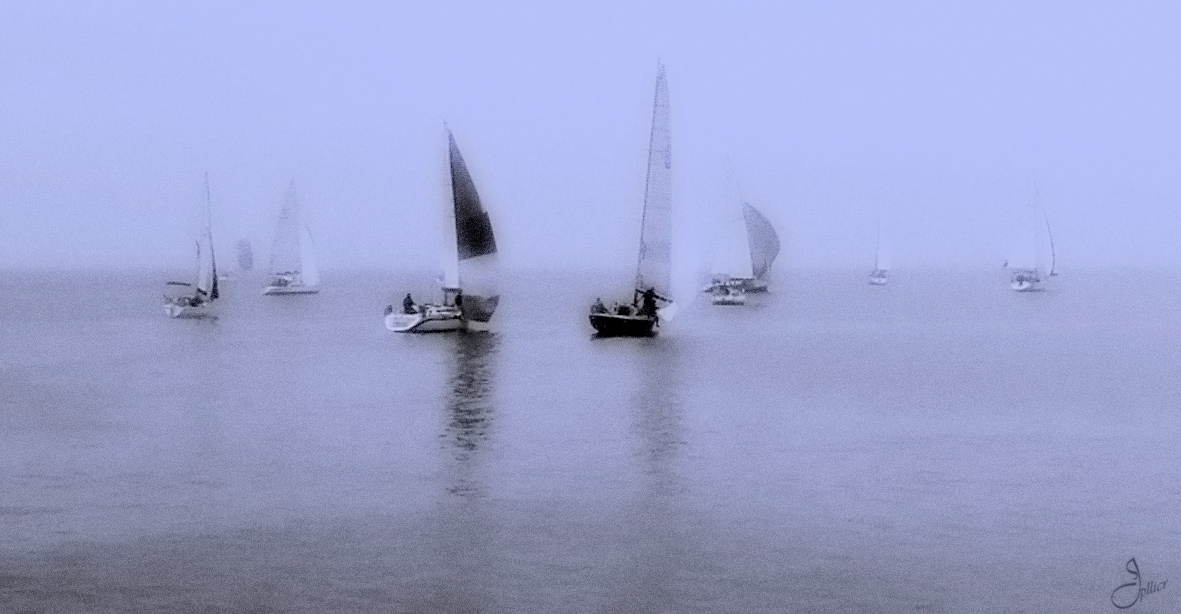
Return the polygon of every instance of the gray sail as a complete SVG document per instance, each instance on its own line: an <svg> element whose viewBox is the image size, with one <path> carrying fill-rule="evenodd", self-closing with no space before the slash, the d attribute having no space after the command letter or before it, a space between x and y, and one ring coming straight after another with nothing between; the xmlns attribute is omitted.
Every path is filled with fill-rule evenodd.
<svg viewBox="0 0 1181 614"><path fill-rule="evenodd" d="M752 266L752 270L756 278L762 278L768 271L780 251L780 242L774 229L767 218L751 205L744 203L743 209L749 243Z"/></svg>
<svg viewBox="0 0 1181 614"><path fill-rule="evenodd" d="M462 295L461 309L465 320L480 322L488 322L498 305L498 271L495 239L489 216L482 206L476 188L452 134L448 131L450 154L450 168L454 208L459 284Z"/></svg>
<svg viewBox="0 0 1181 614"><path fill-rule="evenodd" d="M671 297L671 204L672 198L671 175L671 143L669 101L669 94L663 65L659 65L654 98L654 107L649 149L648 166L636 284L636 291L644 291L651 288L664 297Z"/></svg>
<svg viewBox="0 0 1181 614"><path fill-rule="evenodd" d="M248 240L242 239L237 243L238 253L238 262L240 270L245 271L251 271L253 267L253 256L251 244Z"/></svg>

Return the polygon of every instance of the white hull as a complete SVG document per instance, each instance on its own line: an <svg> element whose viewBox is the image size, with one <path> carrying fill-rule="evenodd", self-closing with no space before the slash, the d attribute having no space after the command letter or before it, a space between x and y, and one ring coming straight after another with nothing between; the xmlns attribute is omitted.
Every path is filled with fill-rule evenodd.
<svg viewBox="0 0 1181 614"><path fill-rule="evenodd" d="M467 328L459 310L453 307L436 305L421 305L418 313L411 314L401 313L390 313L385 316L385 327L392 332L415 333L442 332L461 330Z"/></svg>
<svg viewBox="0 0 1181 614"><path fill-rule="evenodd" d="M213 310L210 303L205 303L199 306L183 305L169 302L164 305L166 315L172 318L180 318L184 319L197 318L204 318L214 316Z"/></svg>
<svg viewBox="0 0 1181 614"><path fill-rule="evenodd" d="M888 279L885 277L872 277L872 275L869 279L869 283L872 285L885 285L888 283Z"/></svg>
<svg viewBox="0 0 1181 614"><path fill-rule="evenodd" d="M746 301L745 293L739 292L731 292L723 294L717 294L713 295L711 300L713 305L734 306L745 305Z"/></svg>
<svg viewBox="0 0 1181 614"><path fill-rule="evenodd" d="M290 285L286 286L269 286L263 290L263 295L283 295L306 294L313 294L318 293L319 289L317 286Z"/></svg>
<svg viewBox="0 0 1181 614"><path fill-rule="evenodd" d="M1021 280L1023 281L1011 281L1011 287L1014 291L1023 292L1036 290L1038 285L1034 282Z"/></svg>

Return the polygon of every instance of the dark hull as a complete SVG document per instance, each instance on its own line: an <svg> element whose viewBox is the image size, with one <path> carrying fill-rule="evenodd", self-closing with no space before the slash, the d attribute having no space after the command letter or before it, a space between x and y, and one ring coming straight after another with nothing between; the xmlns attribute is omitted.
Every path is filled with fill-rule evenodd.
<svg viewBox="0 0 1181 614"><path fill-rule="evenodd" d="M600 336L608 337L615 336L642 337L651 336L655 334L654 328L657 321L656 317L640 316L624 316L607 313L608 314L590 314L590 322Z"/></svg>

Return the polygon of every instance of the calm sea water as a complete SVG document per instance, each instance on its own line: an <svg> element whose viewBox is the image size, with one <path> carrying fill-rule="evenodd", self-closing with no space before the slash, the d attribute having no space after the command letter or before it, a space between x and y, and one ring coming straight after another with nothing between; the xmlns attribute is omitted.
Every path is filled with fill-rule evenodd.
<svg viewBox="0 0 1181 614"><path fill-rule="evenodd" d="M258 277L227 281L217 321L170 321L161 311L162 274L0 274L0 612L1113 612L1112 590L1130 580L1124 565L1135 556L1143 581L1169 582L1127 611L1181 611L1181 380L1181 274L1083 271L1058 277L1045 293L1015 294L998 272L896 273L888 287L869 287L862 272L787 272L747 307L687 306L655 339L592 339L585 312L598 291L624 286L606 276L520 273L507 278L494 334L415 336L384 331L381 310L408 288L428 299L430 279L382 272L329 273L320 296L261 297Z"/></svg>

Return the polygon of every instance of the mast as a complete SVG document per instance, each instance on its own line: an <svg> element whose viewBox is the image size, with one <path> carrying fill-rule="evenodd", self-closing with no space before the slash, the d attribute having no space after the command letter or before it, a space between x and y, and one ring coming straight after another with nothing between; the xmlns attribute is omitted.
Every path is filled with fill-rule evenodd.
<svg viewBox="0 0 1181 614"><path fill-rule="evenodd" d="M664 66L658 63L658 74L655 88L652 126L651 130L645 195L641 227L641 236L635 288L638 293L653 288L659 295L670 296L671 260L671 140L669 120L669 98Z"/></svg>

